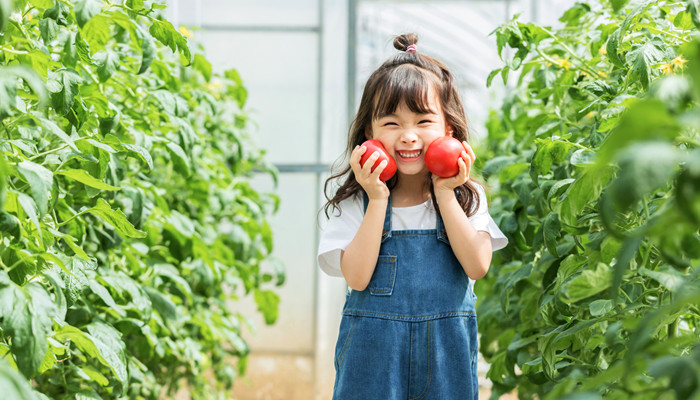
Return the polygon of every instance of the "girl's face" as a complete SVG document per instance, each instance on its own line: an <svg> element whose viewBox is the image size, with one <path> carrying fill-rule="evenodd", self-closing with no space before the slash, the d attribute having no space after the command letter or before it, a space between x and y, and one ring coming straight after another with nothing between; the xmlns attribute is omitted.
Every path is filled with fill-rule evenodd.
<svg viewBox="0 0 700 400"><path fill-rule="evenodd" d="M412 112L402 101L393 113L372 121L370 134L372 138L380 141L388 152L395 160L397 164L397 173L401 175L416 175L429 173L424 161L424 155L428 147L435 139L451 134L452 128L445 120L437 94L431 89L429 93L429 103L430 113L424 114Z"/></svg>

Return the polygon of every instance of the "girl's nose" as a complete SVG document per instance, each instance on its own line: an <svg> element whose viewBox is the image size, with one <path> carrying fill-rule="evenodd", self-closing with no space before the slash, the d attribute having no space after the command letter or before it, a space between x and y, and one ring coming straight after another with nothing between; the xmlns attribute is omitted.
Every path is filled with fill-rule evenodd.
<svg viewBox="0 0 700 400"><path fill-rule="evenodd" d="M415 143L417 140L417 135L411 131L405 131L401 136L401 142L404 143Z"/></svg>

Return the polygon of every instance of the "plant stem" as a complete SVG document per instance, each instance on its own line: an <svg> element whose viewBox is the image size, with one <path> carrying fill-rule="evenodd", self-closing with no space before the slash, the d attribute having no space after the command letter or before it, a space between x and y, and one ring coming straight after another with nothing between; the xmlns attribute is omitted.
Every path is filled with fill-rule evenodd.
<svg viewBox="0 0 700 400"><path fill-rule="evenodd" d="M547 29L543 27L540 27L542 30L555 40L555 42L561 46L568 53L575 59L580 63L581 63L580 68L592 75L594 75L600 79L605 79L594 70L589 69L585 64L585 60L580 57L570 48L557 36ZM538 51L539 54L539 48Z"/></svg>
<svg viewBox="0 0 700 400"><path fill-rule="evenodd" d="M64 146L57 148L52 149L42 153L36 155L29 158L28 160L32 161L33 160L45 155L60 151L68 147L68 145L64 145Z"/></svg>
<svg viewBox="0 0 700 400"><path fill-rule="evenodd" d="M678 321L678 318L676 318L673 322L668 325L667 334L668 332L668 337L671 338L676 337Z"/></svg>
<svg viewBox="0 0 700 400"><path fill-rule="evenodd" d="M3 121L0 121L0 125L1 123L3 127L6 134L7 139L9 140L11 138L10 133L7 127Z"/></svg>
<svg viewBox="0 0 700 400"><path fill-rule="evenodd" d="M58 222L57 225L59 227L64 225L71 221L73 219L80 216L88 211L89 210L85 210L73 216L62 222Z"/></svg>
<svg viewBox="0 0 700 400"><path fill-rule="evenodd" d="M1 50L4 52L16 54L29 54L29 51L17 50L10 48L4 47L0 47L0 51Z"/></svg>

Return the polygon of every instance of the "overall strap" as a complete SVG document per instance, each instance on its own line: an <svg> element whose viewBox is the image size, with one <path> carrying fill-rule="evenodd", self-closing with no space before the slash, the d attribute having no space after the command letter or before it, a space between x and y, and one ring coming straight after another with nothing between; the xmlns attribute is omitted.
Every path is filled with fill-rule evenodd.
<svg viewBox="0 0 700 400"><path fill-rule="evenodd" d="M382 234L382 238L381 242L383 243L391 237L392 219L392 210L391 195L388 200L385 217L383 230ZM362 193L363 197L363 214L368 207L369 199L365 191L363 189Z"/></svg>
<svg viewBox="0 0 700 400"><path fill-rule="evenodd" d="M437 239L449 245L449 241L442 217L441 216L436 210L436 231ZM459 195L459 189L455 189L455 195Z"/></svg>
<svg viewBox="0 0 700 400"><path fill-rule="evenodd" d="M436 212L436 233L437 239L445 243L449 244L449 242L443 220L442 219L440 214Z"/></svg>

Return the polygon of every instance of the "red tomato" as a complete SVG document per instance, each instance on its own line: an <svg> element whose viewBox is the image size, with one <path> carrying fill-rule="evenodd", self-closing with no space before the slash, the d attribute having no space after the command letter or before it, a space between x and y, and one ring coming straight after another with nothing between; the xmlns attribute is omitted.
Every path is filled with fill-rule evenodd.
<svg viewBox="0 0 700 400"><path fill-rule="evenodd" d="M440 177L446 178L456 176L459 172L458 160L464 148L460 141L450 136L445 136L435 140L429 145L424 157L426 165L430 172Z"/></svg>
<svg viewBox="0 0 700 400"><path fill-rule="evenodd" d="M395 160L389 156L381 142L374 139L366 140L362 145L367 149L360 158L360 164L362 167L369 157L376 151L378 151L380 155L372 167L372 171L384 160L389 161L380 175L380 181L386 181L393 177L396 172L397 168Z"/></svg>

